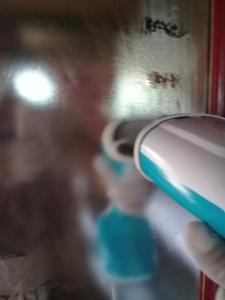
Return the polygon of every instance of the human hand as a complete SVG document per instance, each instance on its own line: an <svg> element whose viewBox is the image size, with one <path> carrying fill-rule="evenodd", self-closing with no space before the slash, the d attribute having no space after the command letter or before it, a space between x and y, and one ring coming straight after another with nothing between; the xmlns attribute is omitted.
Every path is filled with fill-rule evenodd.
<svg viewBox="0 0 225 300"><path fill-rule="evenodd" d="M149 193L151 184L148 183L139 173L136 169L134 165L130 163L125 165L125 174L121 177L116 176L106 162L101 156L97 156L94 161L94 168L97 174L105 192L105 193L110 200L116 204L119 208L128 213L140 213L142 210L146 201L148 193Z"/></svg>
<svg viewBox="0 0 225 300"><path fill-rule="evenodd" d="M224 300L225 298L225 245L225 241L220 237L206 225L201 222L194 222L189 224L186 230L185 237L188 247L193 257L197 263L202 272L206 274L206 275L220 286L217 293L216 300Z"/></svg>

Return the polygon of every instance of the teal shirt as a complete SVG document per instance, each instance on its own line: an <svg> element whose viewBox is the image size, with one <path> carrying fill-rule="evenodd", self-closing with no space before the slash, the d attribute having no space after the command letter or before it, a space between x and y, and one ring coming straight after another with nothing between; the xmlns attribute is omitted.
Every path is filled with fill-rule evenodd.
<svg viewBox="0 0 225 300"><path fill-rule="evenodd" d="M97 222L97 241L99 257L103 265L105 272L114 280L124 281L142 279L146 279L150 277L154 274L156 258L155 248L153 235L149 224L145 217L128 214L113 206L108 212L102 215L99 218Z"/></svg>

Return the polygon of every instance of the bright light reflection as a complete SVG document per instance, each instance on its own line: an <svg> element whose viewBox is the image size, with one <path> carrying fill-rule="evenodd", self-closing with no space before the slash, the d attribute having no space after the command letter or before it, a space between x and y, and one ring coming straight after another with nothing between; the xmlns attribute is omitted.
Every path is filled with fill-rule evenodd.
<svg viewBox="0 0 225 300"><path fill-rule="evenodd" d="M29 104L41 106L49 105L53 103L56 87L54 83L47 73L43 70L39 69L25 69L15 74L14 81L15 88L18 94L22 97L24 101L28 102Z"/></svg>
<svg viewBox="0 0 225 300"><path fill-rule="evenodd" d="M127 74L118 78L117 87L113 99L114 97L113 105L112 109L115 116L117 117L138 116L142 116L149 115L149 112L153 110L154 104L152 100L156 98L153 91L149 91L149 86L147 86L145 78L143 74L135 73L130 73L132 74Z"/></svg>

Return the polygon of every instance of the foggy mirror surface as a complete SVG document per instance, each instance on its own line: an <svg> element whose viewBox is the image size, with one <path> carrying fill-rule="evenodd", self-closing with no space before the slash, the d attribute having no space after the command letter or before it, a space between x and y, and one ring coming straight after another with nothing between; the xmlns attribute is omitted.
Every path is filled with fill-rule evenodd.
<svg viewBox="0 0 225 300"><path fill-rule="evenodd" d="M178 113L206 112L207 103L209 56L209 25L210 1L165 0L123 1L77 1L69 2L48 0L39 2L13 1L1 1L0 10L0 224L0 299L33 299L38 300L61 299L165 300L193 300L198 298L199 271L188 251L183 238L185 226L195 218L174 202L139 173L134 164L133 150L135 140L140 130L157 118Z"/></svg>

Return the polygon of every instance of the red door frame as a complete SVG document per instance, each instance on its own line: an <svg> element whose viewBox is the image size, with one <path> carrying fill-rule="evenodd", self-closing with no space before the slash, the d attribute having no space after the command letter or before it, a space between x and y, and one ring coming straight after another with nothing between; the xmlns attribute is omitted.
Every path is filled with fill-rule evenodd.
<svg viewBox="0 0 225 300"><path fill-rule="evenodd" d="M208 112L216 115L225 116L225 0L211 0L211 22L210 55L210 78L209 99ZM203 274L201 273L200 300L214 300L217 288L217 285Z"/></svg>
<svg viewBox="0 0 225 300"><path fill-rule="evenodd" d="M212 0L211 37L211 54L210 65L211 63L210 70L210 86L209 101L209 105L208 109L210 113L225 116L225 0Z"/></svg>

